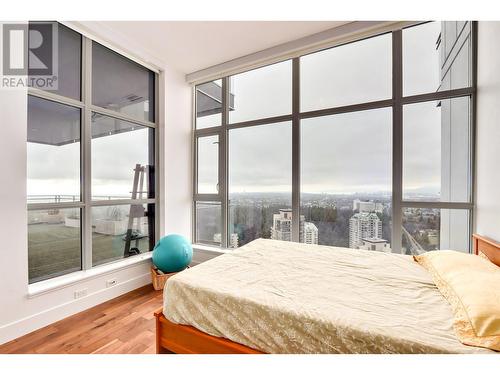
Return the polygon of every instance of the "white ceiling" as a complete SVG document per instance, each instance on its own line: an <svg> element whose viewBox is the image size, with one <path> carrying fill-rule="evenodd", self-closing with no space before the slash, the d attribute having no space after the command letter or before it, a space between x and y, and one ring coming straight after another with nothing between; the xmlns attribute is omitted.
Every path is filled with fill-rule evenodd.
<svg viewBox="0 0 500 375"><path fill-rule="evenodd" d="M101 28L105 28L136 45L140 45L145 52L167 65L187 74L271 47L307 36L348 23L341 21L102 21L94 22L85 22L89 27L93 24Z"/></svg>

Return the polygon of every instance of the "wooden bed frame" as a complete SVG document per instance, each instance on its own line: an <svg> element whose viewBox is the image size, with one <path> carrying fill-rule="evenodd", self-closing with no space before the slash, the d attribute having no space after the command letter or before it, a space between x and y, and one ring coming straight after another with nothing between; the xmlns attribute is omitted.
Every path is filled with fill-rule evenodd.
<svg viewBox="0 0 500 375"><path fill-rule="evenodd" d="M489 260L495 264L500 267L500 242L495 241L486 237L475 234L473 234L473 242L474 254L479 255L480 252L486 256Z"/></svg>
<svg viewBox="0 0 500 375"><path fill-rule="evenodd" d="M166 353L189 354L263 354L260 351L232 341L227 339L213 336L205 333L191 326L172 323L164 316L161 308L154 313L156 320L156 350L157 354Z"/></svg>
<svg viewBox="0 0 500 375"><path fill-rule="evenodd" d="M216 337L203 332L191 326L172 323L164 316L161 308L154 313L156 321L156 350L157 354L164 353L193 354L265 354L257 350L224 338ZM500 243L479 235L473 234L473 240L474 254L484 253L491 261L500 267Z"/></svg>

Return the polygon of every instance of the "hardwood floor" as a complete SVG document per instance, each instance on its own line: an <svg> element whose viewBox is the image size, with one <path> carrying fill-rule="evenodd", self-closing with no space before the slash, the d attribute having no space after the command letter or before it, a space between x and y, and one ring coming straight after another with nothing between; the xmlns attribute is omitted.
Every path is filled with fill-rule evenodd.
<svg viewBox="0 0 500 375"><path fill-rule="evenodd" d="M112 354L119 353L153 354L156 350L155 345L155 326L154 311L162 307L162 291L155 291L151 285L147 285L87 310L74 315L33 332L0 346L0 354L11 353L37 353L54 354L77 353L81 354L92 353ZM214 252L201 250L194 250L191 267L220 255Z"/></svg>
<svg viewBox="0 0 500 375"><path fill-rule="evenodd" d="M162 292L153 290L153 286L149 285L133 291L38 330L0 346L0 353L116 353L155 353L155 321L153 312L162 306Z"/></svg>

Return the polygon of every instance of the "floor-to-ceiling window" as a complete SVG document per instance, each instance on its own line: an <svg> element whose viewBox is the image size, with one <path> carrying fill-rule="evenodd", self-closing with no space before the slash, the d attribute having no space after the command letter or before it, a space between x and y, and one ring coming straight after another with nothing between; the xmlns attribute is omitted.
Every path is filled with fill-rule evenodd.
<svg viewBox="0 0 500 375"><path fill-rule="evenodd" d="M475 92L475 72L473 23L460 21L427 23L402 30L402 136L401 140L402 164L402 201L399 209L402 213L402 249L408 253L417 253L428 250L439 249L465 250L469 248L472 224L473 194L472 190L473 154L473 104Z"/></svg>
<svg viewBox="0 0 500 375"><path fill-rule="evenodd" d="M85 269L152 250L155 239L155 163L155 133L157 126L155 111L156 89L156 73L95 42L60 24L45 23L57 31L58 55L57 90L29 88L28 107L27 159L28 251L30 283Z"/></svg>
<svg viewBox="0 0 500 375"><path fill-rule="evenodd" d="M469 251L472 212L473 106L475 92L474 23L445 21L422 23L323 50L213 81L196 85L194 205L195 242L235 249L257 238L266 238L398 253L417 254L427 250L448 248Z"/></svg>

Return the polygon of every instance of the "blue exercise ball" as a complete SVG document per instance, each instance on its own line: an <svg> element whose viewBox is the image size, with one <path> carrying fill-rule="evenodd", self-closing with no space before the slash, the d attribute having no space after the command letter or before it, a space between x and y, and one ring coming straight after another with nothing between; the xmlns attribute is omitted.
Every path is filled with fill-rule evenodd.
<svg viewBox="0 0 500 375"><path fill-rule="evenodd" d="M177 234L171 234L160 239L153 249L153 253L152 260L155 266L164 273L168 273L181 271L188 266L192 259L193 252L192 247L188 240L182 236Z"/></svg>

